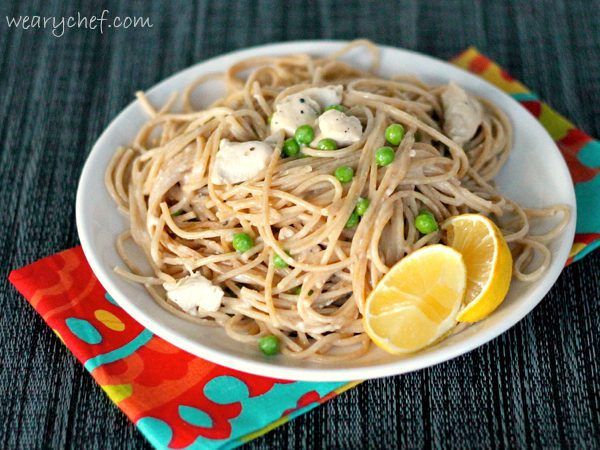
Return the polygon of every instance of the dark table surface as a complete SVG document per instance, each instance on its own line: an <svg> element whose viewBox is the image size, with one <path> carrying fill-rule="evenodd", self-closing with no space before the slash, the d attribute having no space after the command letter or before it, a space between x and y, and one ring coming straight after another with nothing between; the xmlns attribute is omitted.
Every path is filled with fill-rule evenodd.
<svg viewBox="0 0 600 450"><path fill-rule="evenodd" d="M600 136L600 3L596 1L452 1L428 2L322 1L306 3L246 2L99 2L47 0L0 2L0 358L0 448L141 448L149 445L7 281L8 271L78 243L73 210L78 176L92 144L113 117L132 100L134 90L145 89L178 70L223 52L263 43L299 39L364 37L386 44L417 50L446 59L472 44L493 58L587 132ZM517 326L487 345L453 361L408 375L369 381L248 445L247 448L376 448L436 446L469 447L599 447L600 426L600 289L600 256L600 252L566 269L544 301ZM153 28L97 31L68 28L62 37L52 37L52 29L8 29L5 17L24 15L57 16L98 15L107 8L111 16L149 16Z"/></svg>

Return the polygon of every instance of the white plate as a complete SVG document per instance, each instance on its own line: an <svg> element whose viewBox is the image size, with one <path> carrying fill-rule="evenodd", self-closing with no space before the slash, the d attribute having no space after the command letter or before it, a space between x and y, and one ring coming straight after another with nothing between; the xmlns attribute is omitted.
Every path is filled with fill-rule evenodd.
<svg viewBox="0 0 600 450"><path fill-rule="evenodd" d="M539 281L529 284L514 282L506 300L496 312L485 320L420 353L403 357L389 355L376 348L360 359L326 365L283 357L265 358L255 348L232 341L221 328L199 326L171 315L154 302L142 286L124 280L113 272L113 267L123 264L114 248L117 235L127 227L126 221L118 212L104 185L104 172L117 147L129 144L147 118L139 102L134 101L116 117L96 142L83 169L77 194L76 213L78 232L87 259L102 285L129 314L154 333L182 349L219 364L247 372L286 379L322 381L340 381L373 378L399 374L427 367L448 360L482 345L512 327L537 305L555 282L567 259L575 231L575 197L572 181L565 163L553 141L536 119L506 94L479 78L440 60L402 49L382 47L382 76L404 73L416 75L427 83L440 84L452 80L474 93L490 100L507 113L515 128L514 150L497 180L501 191L529 208L564 203L572 207L572 219L560 237L549 245L554 256L551 266ZM179 91L200 75L225 69L241 59L259 55L280 55L298 53L329 54L346 44L340 41L303 41L262 46L235 52L209 60L182 71L158 84L147 92L149 99L157 105L162 104L173 91ZM367 66L368 54L363 50L352 52L348 59L356 65ZM213 97L218 92L211 89Z"/></svg>

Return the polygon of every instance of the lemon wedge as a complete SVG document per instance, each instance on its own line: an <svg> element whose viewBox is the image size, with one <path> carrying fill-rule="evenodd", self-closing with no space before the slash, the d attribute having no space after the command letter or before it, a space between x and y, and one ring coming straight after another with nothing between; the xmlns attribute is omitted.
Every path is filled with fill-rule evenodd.
<svg viewBox="0 0 600 450"><path fill-rule="evenodd" d="M467 270L467 285L465 299L465 306L459 313L456 319L460 322L476 322L482 320L494 311L503 301L507 294L512 276L512 256L503 235L496 225L488 218L479 214L464 214L447 219L442 225L442 229L446 232L446 243L462 254Z"/></svg>
<svg viewBox="0 0 600 450"><path fill-rule="evenodd" d="M367 298L363 319L365 330L376 345L393 354L400 354L413 352L432 344L456 324L456 316L462 304L467 282L467 270L460 253L447 246L436 244L419 249L404 258L391 268Z"/></svg>

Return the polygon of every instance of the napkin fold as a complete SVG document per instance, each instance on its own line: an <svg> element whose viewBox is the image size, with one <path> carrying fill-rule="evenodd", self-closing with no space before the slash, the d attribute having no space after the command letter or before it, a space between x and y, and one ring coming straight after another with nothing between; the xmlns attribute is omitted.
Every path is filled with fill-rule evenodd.
<svg viewBox="0 0 600 450"><path fill-rule="evenodd" d="M110 398L131 420L156 449L205 449L232 448L257 437L311 409L359 383L303 382L286 381L248 374L220 366L192 355L170 344L141 326L111 299L93 274L79 246L48 257L10 273L9 279L89 372ZM453 63L486 79L514 97L538 119L557 143L568 165L576 185L578 211L576 239L568 262L577 261L600 245L600 171L600 144L553 110L525 87L474 48L470 48L454 59Z"/></svg>

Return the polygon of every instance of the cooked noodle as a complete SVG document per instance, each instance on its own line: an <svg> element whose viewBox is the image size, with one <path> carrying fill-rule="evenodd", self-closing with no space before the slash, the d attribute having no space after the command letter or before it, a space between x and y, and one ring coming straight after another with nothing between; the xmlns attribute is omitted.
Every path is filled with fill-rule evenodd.
<svg viewBox="0 0 600 450"><path fill-rule="evenodd" d="M413 222L422 207L432 212L438 222L458 214L473 212L487 215L499 224L514 255L514 277L527 282L536 279L547 269L552 255L545 244L560 233L569 220L569 208L561 205L539 210L526 209L499 194L492 181L507 159L512 146L512 129L507 117L496 106L479 98L484 116L475 136L461 147L443 132L442 86L429 86L411 77L378 78L374 73L379 63L379 50L370 42L356 41L341 51L321 59L305 55L251 58L233 65L227 72L202 77L182 93L183 112L175 112L175 95L161 109L154 108L141 92L136 95L150 117L129 147L118 149L106 172L106 184L119 209L128 216L131 228L118 239L117 248L129 270L117 269L120 274L145 285L155 300L169 311L193 321L222 326L232 339L255 344L260 337L272 333L280 339L284 355L328 361L355 358L368 351L370 341L361 324L361 312L369 292L397 261L422 246L440 242L441 232L420 235ZM235 185L214 185L210 179L221 139L239 142L266 139L270 134L267 118L273 113L275 102L304 89L333 83L344 85L343 104L361 121L363 132L359 141L335 151L303 148L303 158L282 158L283 134L275 135L276 145L268 166L256 177ZM172 283L192 273L199 273L226 291L220 308L201 317L186 314L168 299L162 283ZM406 132L391 166L379 167L374 162L375 151L384 144L384 129L391 123L402 123ZM228 93L207 109L195 110L191 97L200 84L217 79L223 80ZM365 46L372 56L372 71L358 70L337 59L358 46ZM128 258L125 241L131 239L143 250L154 273L144 273ZM359 197L367 197L371 203L356 229L350 230L344 227ZM232 248L232 235L243 231L255 237L255 247L241 255ZM547 234L532 235L529 222L554 216L560 219ZM352 183L342 184L331 174L341 164L355 168ZM272 261L276 253L290 267L277 269ZM290 235L283 240L278 231L285 228Z"/></svg>

